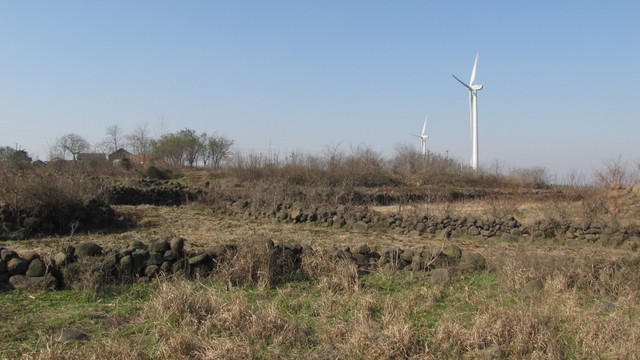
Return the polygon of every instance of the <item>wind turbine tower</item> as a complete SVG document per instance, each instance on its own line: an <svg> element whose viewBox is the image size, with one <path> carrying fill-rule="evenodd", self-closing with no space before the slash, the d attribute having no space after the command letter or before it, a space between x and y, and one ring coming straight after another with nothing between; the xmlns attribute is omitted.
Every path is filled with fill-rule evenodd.
<svg viewBox="0 0 640 360"><path fill-rule="evenodd" d="M478 121L477 98L477 91L482 90L484 85L474 84L476 73L477 63L479 54L477 52L469 84L465 83L453 75L452 76L459 82L469 90L470 102L470 121L472 140L472 158L471 165L474 171L477 171L478 165Z"/></svg>
<svg viewBox="0 0 640 360"><path fill-rule="evenodd" d="M426 140L430 137L425 133L426 131L426 127L427 123L428 115L426 115L422 130L421 135L417 135L413 134L412 135L421 139L421 150L423 155L426 159L427 152L426 145Z"/></svg>

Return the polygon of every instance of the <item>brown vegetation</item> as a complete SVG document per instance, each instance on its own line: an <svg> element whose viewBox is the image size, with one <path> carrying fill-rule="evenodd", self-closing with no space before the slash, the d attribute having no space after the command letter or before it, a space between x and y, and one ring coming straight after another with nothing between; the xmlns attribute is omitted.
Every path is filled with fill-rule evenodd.
<svg viewBox="0 0 640 360"><path fill-rule="evenodd" d="M237 250L211 277L154 280L146 297L127 305L124 295L106 300L113 289L101 284L100 272L78 265L77 286L69 294L90 294L86 306L117 320L107 330L84 311L66 322L80 326L92 336L82 343L59 343L48 331L28 338L14 330L38 326L52 332L61 326L53 315L35 319L10 307L0 320L9 337L1 337L2 356L47 359L122 358L219 359L283 358L336 359L366 358L401 359L513 358L517 359L638 358L640 340L640 262L637 234L628 232L624 241L584 240L592 224L612 232L639 223L640 195L633 181L612 182L597 188L549 185L544 170L514 171L509 176L470 172L450 159L433 154L424 162L408 151L391 163L364 146L346 155L335 149L321 158L292 155L282 162L256 155L234 158L227 168L198 170L157 166L157 170L201 195L183 206L113 205L114 210L138 225L116 233L71 232L66 219L61 226L69 236L2 242L2 247L46 252L71 242L92 241L110 248L124 248L136 240L146 242L170 236L186 237L192 250L205 250L216 244L239 243ZM65 163L2 173L1 202L19 212L39 208L66 209L56 204L83 204L88 199L102 196L105 182ZM390 247L409 249L419 254L433 254L455 244L466 253L479 253L486 258L486 270L468 273L447 264L429 264L450 271L443 280L433 281L429 272L391 266L375 271L359 271L356 263L331 259L330 250L362 244L380 251ZM514 216L524 227L554 224L567 227L551 236L540 230L540 236L514 231L505 237L478 237L444 228L435 233L410 231L423 216L451 220L467 216L482 221ZM393 232L373 226L352 232L349 226L297 221L300 209L314 209L318 215L341 207L347 214L354 202L370 207L359 216L375 210L388 222L390 214L398 215ZM303 256L300 263L280 263L271 254L281 243L296 243L327 251L326 255ZM135 167L118 171L118 184L144 188L143 178L149 170ZM603 178L630 179L615 169L623 165L613 163ZM40 301L41 294L24 294L24 301Z"/></svg>

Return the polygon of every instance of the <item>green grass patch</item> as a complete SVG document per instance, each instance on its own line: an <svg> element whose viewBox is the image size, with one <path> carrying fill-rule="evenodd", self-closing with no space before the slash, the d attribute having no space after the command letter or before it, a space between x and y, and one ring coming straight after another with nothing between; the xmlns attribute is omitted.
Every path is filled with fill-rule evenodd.
<svg viewBox="0 0 640 360"><path fill-rule="evenodd" d="M0 358L5 357L11 358L20 354L25 348L34 349L34 345L44 346L42 339L46 339L52 336L58 331L65 328L72 328L86 333L93 337L99 338L110 337L115 327L119 326L118 322L112 319L125 319L133 316L145 303L149 298L149 290L154 285L148 284L135 284L131 285L111 285L106 287L98 293L88 291L72 290L67 290L44 292L34 292L12 291L0 292Z"/></svg>

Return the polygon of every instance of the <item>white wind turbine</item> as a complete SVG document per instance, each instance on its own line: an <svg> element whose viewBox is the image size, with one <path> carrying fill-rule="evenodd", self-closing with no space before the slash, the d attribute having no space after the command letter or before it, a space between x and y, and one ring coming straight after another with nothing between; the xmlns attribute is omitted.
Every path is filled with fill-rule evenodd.
<svg viewBox="0 0 640 360"><path fill-rule="evenodd" d="M471 165L473 170L477 170L478 164L478 122L477 99L477 91L482 90L484 85L474 85L478 57L477 53L469 84L466 84L462 81L453 75L452 76L469 90L470 94L470 123L472 135L472 150L473 148Z"/></svg>
<svg viewBox="0 0 640 360"><path fill-rule="evenodd" d="M421 135L417 135L413 134L412 135L421 139L421 150L424 157L426 157L427 153L426 145L426 141L429 137L426 133L425 135L428 116L428 114L425 118L424 124L423 126Z"/></svg>

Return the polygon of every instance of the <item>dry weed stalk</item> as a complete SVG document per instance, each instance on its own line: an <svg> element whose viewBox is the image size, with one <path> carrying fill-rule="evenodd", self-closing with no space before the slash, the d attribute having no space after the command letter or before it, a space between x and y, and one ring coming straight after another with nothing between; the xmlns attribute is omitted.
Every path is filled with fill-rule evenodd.
<svg viewBox="0 0 640 360"><path fill-rule="evenodd" d="M356 264L348 260L332 259L326 254L313 253L315 254L303 254L302 261L302 269L304 273L311 277L319 280L321 288L334 292L338 291L355 292L360 292L360 287L358 269Z"/></svg>

